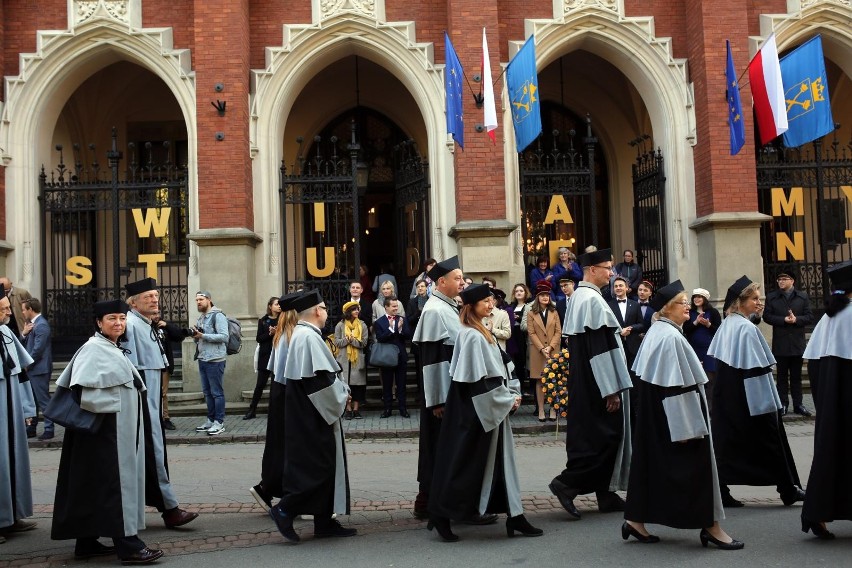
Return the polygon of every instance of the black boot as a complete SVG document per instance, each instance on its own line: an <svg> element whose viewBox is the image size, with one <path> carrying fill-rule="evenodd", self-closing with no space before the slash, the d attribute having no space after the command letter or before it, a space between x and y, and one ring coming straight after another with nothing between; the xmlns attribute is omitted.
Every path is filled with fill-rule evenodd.
<svg viewBox="0 0 852 568"><path fill-rule="evenodd" d="M530 524L523 514L513 517L507 517L506 526L507 536L512 538L516 530L524 536L535 537L543 535L543 530L535 527Z"/></svg>
<svg viewBox="0 0 852 568"><path fill-rule="evenodd" d="M450 522L449 518L439 517L431 517L427 525L427 529L430 531L434 528L445 542L454 542L459 540L459 537L451 531Z"/></svg>

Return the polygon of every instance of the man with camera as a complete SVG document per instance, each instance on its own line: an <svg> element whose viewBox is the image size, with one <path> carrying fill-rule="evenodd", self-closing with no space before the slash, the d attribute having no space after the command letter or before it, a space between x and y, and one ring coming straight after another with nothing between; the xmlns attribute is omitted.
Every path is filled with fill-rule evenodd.
<svg viewBox="0 0 852 568"><path fill-rule="evenodd" d="M228 335L228 322L222 311L214 307L210 291L197 291L195 301L200 315L195 326L192 330L192 336L196 342L196 351L195 358L198 362L202 388L207 407L207 420L195 429L199 432L204 432L212 436L224 433L225 401L223 383Z"/></svg>

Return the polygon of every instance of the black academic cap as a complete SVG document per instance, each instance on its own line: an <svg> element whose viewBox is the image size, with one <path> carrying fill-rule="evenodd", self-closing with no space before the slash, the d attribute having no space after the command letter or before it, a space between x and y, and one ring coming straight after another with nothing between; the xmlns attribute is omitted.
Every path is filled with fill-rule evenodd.
<svg viewBox="0 0 852 568"><path fill-rule="evenodd" d="M101 318L108 314L119 313L126 314L130 308L126 302L119 300L108 300L106 301L100 301L95 303L93 307L93 311L96 318Z"/></svg>
<svg viewBox="0 0 852 568"><path fill-rule="evenodd" d="M426 275L434 282L436 282L438 278L444 276L452 271L460 268L458 256L454 256L436 264Z"/></svg>
<svg viewBox="0 0 852 568"><path fill-rule="evenodd" d="M577 259L582 267L586 267L613 260L612 259L612 254L611 249L605 249L601 250L597 250L592 252L585 253Z"/></svg>
<svg viewBox="0 0 852 568"><path fill-rule="evenodd" d="M279 306L283 312L285 312L293 309L292 302L303 295L303 290L298 291L282 295L279 299Z"/></svg>
<svg viewBox="0 0 852 568"><path fill-rule="evenodd" d="M472 284L464 289L460 294L464 305L472 305L492 295L492 290L488 285L482 284Z"/></svg>
<svg viewBox="0 0 852 568"><path fill-rule="evenodd" d="M723 307L723 312L726 312L731 305L742 293L747 287L753 283L747 276L744 275L728 288Z"/></svg>
<svg viewBox="0 0 852 568"><path fill-rule="evenodd" d="M685 290L680 280L675 281L659 289L649 302L649 306L656 311L660 311L662 308L679 294Z"/></svg>
<svg viewBox="0 0 852 568"><path fill-rule="evenodd" d="M827 269L828 275L831 281L833 290L838 290L848 292L852 291L852 259L831 266Z"/></svg>
<svg viewBox="0 0 852 568"><path fill-rule="evenodd" d="M128 283L125 287L128 297L137 295L148 291L157 289L157 283L155 279L150 277L132 283Z"/></svg>
<svg viewBox="0 0 852 568"><path fill-rule="evenodd" d="M318 290L310 290L308 291L304 291L300 296L289 301L290 309L300 312L316 306L323 302L323 298Z"/></svg>

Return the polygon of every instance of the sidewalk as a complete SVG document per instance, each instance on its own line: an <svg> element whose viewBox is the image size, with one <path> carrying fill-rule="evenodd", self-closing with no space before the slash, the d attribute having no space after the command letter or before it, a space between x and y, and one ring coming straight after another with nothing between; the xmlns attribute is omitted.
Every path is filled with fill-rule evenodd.
<svg viewBox="0 0 852 568"><path fill-rule="evenodd" d="M204 416L171 418L177 429L173 431L166 430L167 444L202 444L260 442L265 441L267 416L259 414L254 420L243 420L241 415L227 415L225 422L225 433L212 437L203 432L196 432L195 428L206 420ZM343 420L342 425L347 439L414 438L419 437L420 410L410 410L410 418L401 418L396 410L391 418L380 419L381 409L362 411L364 418L360 420ZM533 411L534 406L525 402L511 418L513 432L517 434L532 434L557 431L556 422L539 422ZM64 431L62 427L57 425L54 438L49 441L40 441L34 438L29 439L29 448L61 447ZM814 417L806 418L791 413L784 417L785 424L807 421L812 421ZM804 405L813 411L813 400L810 394L804 394ZM564 420L559 423L560 432L564 426Z"/></svg>

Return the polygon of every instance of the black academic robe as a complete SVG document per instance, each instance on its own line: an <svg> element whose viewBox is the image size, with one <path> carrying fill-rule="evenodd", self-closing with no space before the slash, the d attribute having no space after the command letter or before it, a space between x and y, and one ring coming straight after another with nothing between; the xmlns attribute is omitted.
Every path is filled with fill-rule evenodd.
<svg viewBox="0 0 852 568"><path fill-rule="evenodd" d="M567 421L565 426L567 465L557 479L578 494L621 489L626 489L630 458L631 436L629 420L625 419L630 413L629 397L624 391L632 386L622 345L617 333L619 326L597 287L583 280L569 302L562 335L568 335L571 369L568 387ZM620 394L622 405L616 412L607 412L605 397L612 394Z"/></svg>
<svg viewBox="0 0 852 568"><path fill-rule="evenodd" d="M300 321L291 337L284 374L287 380L286 395L284 402L284 440L281 509L289 515L310 514L326 519L334 513L349 514L349 487L343 434L339 418L344 410L348 388L339 378L340 368L325 344L319 329Z"/></svg>
<svg viewBox="0 0 852 568"><path fill-rule="evenodd" d="M267 370L274 372L275 366L274 359L279 360L277 376L273 375L273 379L270 383L270 388L266 434L261 466L261 485L264 491L273 497L281 497L283 489L283 474L284 460L286 397L286 380L283 376L285 367L288 342L286 335L282 335L277 346L274 347L267 366Z"/></svg>
<svg viewBox="0 0 852 568"><path fill-rule="evenodd" d="M852 494L848 487L852 474L852 369L852 347L849 340L852 335L852 305L848 305L833 317L824 316L815 328L805 353L805 358L809 359L809 373L815 373L820 388L813 394L817 409L814 442L814 454L801 518L814 523L841 520L852 520Z"/></svg>
<svg viewBox="0 0 852 568"><path fill-rule="evenodd" d="M721 484L753 485L757 486L776 485L783 490L791 485L801 486L780 413L781 403L771 377L771 365L775 363L768 345L759 330L746 318L738 314L732 314L723 321L708 350L708 354L717 359L717 373L712 395L712 410L713 440ZM764 380L763 386L747 393L745 383L747 379Z"/></svg>

